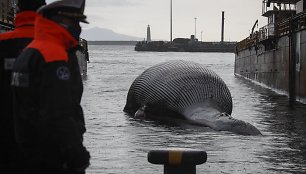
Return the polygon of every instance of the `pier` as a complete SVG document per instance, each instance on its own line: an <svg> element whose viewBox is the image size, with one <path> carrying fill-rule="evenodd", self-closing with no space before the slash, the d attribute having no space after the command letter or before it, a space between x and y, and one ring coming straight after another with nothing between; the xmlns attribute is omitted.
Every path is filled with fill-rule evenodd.
<svg viewBox="0 0 306 174"><path fill-rule="evenodd" d="M222 11L221 37L221 41L219 42L207 42L199 41L196 37L196 22L197 18L195 18L195 33L189 38L176 38L172 40L172 7L171 7L170 28L170 40L169 42L165 41L151 41L151 38L150 27L148 24L147 31L147 39L144 41L138 42L135 46L135 51L151 51L164 52L168 51L181 52L227 52L234 53L236 49L236 46L237 42L224 41L224 11ZM171 2L171 6L172 6L172 0Z"/></svg>
<svg viewBox="0 0 306 174"><path fill-rule="evenodd" d="M150 42L146 41L138 42L135 47L136 52L137 51L150 51L165 52L169 51L180 52L228 52L233 53L235 52L236 44L238 42L201 42L194 38L193 34L190 39L186 38L177 38L172 41L173 42L157 41L152 41Z"/></svg>

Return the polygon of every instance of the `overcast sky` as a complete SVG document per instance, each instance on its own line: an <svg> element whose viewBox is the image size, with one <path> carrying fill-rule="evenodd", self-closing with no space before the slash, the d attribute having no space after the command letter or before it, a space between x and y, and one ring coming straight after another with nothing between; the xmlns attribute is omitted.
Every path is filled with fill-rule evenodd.
<svg viewBox="0 0 306 174"><path fill-rule="evenodd" d="M202 32L203 41L220 41L221 37L221 17L222 11L225 11L225 33L224 40L238 41L247 37L255 21L259 18L259 27L266 25L266 19L261 16L262 10L262 0L173 0L173 38L180 37L190 37L190 35L195 33L195 17L197 18L196 23L196 29L197 37L200 41ZM170 0L86 0L86 6L85 13L88 17L90 24L82 25L85 28L97 27L110 29L117 33L139 37L143 38L146 37L146 28L148 24L151 26L151 36L153 40L170 40ZM55 0L47 0L47 3L53 2Z"/></svg>

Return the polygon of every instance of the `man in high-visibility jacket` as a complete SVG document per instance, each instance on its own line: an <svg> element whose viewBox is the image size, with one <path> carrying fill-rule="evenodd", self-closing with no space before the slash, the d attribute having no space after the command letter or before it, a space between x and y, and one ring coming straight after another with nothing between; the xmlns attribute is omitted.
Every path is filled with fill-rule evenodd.
<svg viewBox="0 0 306 174"><path fill-rule="evenodd" d="M34 34L34 22L37 15L36 10L45 4L45 0L19 0L17 4L18 12L15 18L15 29L12 31L0 34L0 101L1 99L0 108L0 137L1 141L0 146L0 173L8 173L7 170L12 171L10 167L16 151L16 146L14 133L13 118L12 96L11 87L11 75L14 63L16 58L25 47L32 41Z"/></svg>
<svg viewBox="0 0 306 174"><path fill-rule="evenodd" d="M87 22L84 13L85 0L62 0L54 2L42 7L37 11L40 15L36 18L35 27L35 34L34 39L20 55L17 59L14 66L12 76L12 82L14 97L14 103L16 138L17 142L21 147L21 151L24 158L24 174L83 174L89 165L90 154L83 145L83 135L86 131L83 112L80 103L83 90L83 86L76 55L79 37L81 32L80 22Z"/></svg>

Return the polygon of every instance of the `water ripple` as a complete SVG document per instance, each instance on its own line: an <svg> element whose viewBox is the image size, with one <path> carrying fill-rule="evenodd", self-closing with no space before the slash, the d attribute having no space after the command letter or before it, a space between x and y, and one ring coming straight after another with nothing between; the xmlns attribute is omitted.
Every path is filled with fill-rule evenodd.
<svg viewBox="0 0 306 174"><path fill-rule="evenodd" d="M197 173L264 173L306 173L306 128L305 105L299 105L293 109L288 106L287 97L276 93L261 86L233 75L234 59L234 54L222 53L167 53L135 52L131 46L90 46L90 55L91 61L88 66L88 76L84 83L84 91L82 103L86 119L87 129L84 143L91 153L91 165L87 173L98 174L102 173L109 174L125 173L130 174L144 173L149 174L163 173L163 167L147 163L147 153L154 149L175 148L198 149L208 151L208 162L197 167ZM132 118L123 113L127 92L133 80L148 67L161 62L174 59L189 60L204 64L221 76L230 89L233 99L233 117L247 121L258 127L264 136L242 136L227 132L217 132L208 128L180 123L173 123L150 120L141 120Z"/></svg>

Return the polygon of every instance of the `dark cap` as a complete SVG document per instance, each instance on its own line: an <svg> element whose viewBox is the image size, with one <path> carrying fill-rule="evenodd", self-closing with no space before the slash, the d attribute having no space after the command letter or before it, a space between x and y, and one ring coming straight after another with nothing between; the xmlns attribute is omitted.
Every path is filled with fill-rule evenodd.
<svg viewBox="0 0 306 174"><path fill-rule="evenodd" d="M59 0L61 1L56 1L44 6L39 9L38 10L39 13L45 15L54 15L63 16L76 19L82 22L87 23L88 23L86 15L84 15L85 1L86 0Z"/></svg>
<svg viewBox="0 0 306 174"><path fill-rule="evenodd" d="M41 6L46 5L46 4L45 0L18 0L17 5L19 9L19 11L35 11L41 7Z"/></svg>

